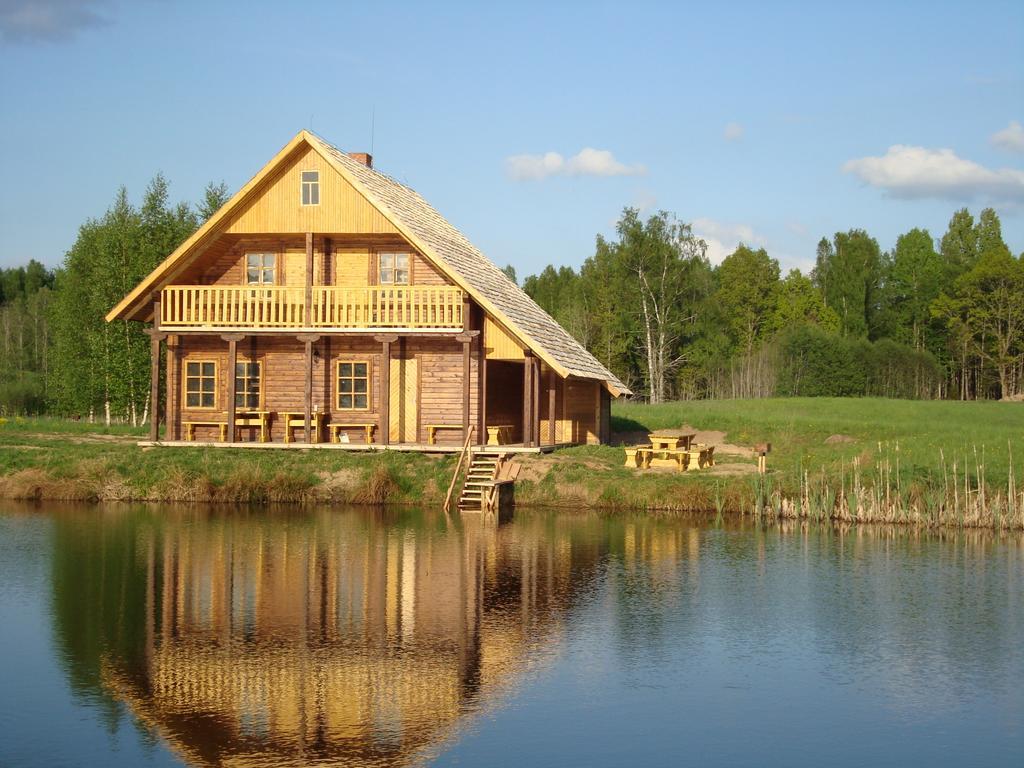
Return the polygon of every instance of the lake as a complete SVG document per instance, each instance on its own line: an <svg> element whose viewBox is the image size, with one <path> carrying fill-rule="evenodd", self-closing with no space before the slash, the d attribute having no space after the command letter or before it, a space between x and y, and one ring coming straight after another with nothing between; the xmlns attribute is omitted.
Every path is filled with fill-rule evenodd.
<svg viewBox="0 0 1024 768"><path fill-rule="evenodd" d="M1024 541L1017 535L809 525L522 512L506 523L413 510L14 506L0 507L0 766L240 765L707 766L975 766L1024 764Z"/></svg>

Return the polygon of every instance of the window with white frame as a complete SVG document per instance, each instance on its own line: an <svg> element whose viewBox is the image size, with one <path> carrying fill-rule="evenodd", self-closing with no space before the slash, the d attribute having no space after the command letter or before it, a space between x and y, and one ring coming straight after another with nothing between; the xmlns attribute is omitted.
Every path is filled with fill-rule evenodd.
<svg viewBox="0 0 1024 768"><path fill-rule="evenodd" d="M246 258L246 282L250 285L271 285L275 284L276 255L272 253L247 253Z"/></svg>
<svg viewBox="0 0 1024 768"><path fill-rule="evenodd" d="M409 253L379 253L379 283L383 285L387 284L404 285L409 284L410 273L409 268Z"/></svg>
<svg viewBox="0 0 1024 768"><path fill-rule="evenodd" d="M319 172L315 170L301 172L301 204L304 206L315 205L319 205Z"/></svg>

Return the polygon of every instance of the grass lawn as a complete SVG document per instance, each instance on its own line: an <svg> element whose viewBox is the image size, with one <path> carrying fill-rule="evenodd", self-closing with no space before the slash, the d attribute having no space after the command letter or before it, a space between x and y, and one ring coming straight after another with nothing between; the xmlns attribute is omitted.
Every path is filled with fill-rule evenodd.
<svg viewBox="0 0 1024 768"><path fill-rule="evenodd" d="M1012 453L1015 478L1024 480L1024 403L994 402L909 401L872 398L779 398L775 399L676 402L657 405L625 403L612 405L613 431L676 427L686 424L702 429L726 431L728 442L746 446L765 441L773 443L768 465L789 474L803 470L834 470L860 456L865 463L888 454L894 465L898 448L901 470L915 477L929 476L941 480L944 453L948 470L955 459L961 469L966 463L974 471L976 456L988 483L1005 487ZM853 438L853 442L824 442L834 434Z"/></svg>

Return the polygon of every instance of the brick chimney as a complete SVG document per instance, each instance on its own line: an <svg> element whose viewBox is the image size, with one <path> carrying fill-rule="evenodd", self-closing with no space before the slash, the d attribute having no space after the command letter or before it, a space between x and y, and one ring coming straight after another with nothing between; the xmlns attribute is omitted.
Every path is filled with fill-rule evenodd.
<svg viewBox="0 0 1024 768"><path fill-rule="evenodd" d="M353 159L369 168L372 168L373 159L371 154L363 152L348 152L348 156Z"/></svg>

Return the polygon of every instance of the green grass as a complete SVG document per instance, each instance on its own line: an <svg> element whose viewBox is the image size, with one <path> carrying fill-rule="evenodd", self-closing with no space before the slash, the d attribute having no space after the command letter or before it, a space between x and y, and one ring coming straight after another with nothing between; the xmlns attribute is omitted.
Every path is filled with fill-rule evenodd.
<svg viewBox="0 0 1024 768"><path fill-rule="evenodd" d="M975 467L975 451L989 484L1006 484L1010 466L1011 446L1015 477L1024 480L1024 403L992 402L907 401L872 398L782 398L778 399L676 402L657 405L625 403L612 405L612 431L677 427L687 424L701 429L725 431L729 442L747 446L766 441L773 444L768 466L788 474L805 470L836 469L867 453L874 457L888 453L895 463L898 448L901 472L940 479L944 453L948 470L953 461ZM826 444L825 439L837 434L852 437L855 442Z"/></svg>
<svg viewBox="0 0 1024 768"><path fill-rule="evenodd" d="M545 455L519 457L524 469L516 490L517 504L620 510L689 510L852 520L1024 528L1024 403L973 403L823 398L680 402L658 405L614 404L612 414L613 433L638 432L686 425L725 433L725 442L748 447L761 441L772 444L767 478L749 474L643 472L623 467L623 449L612 446L580 446ZM0 496L13 498L154 500L212 502L372 502L440 504L450 479L455 457L397 452L285 451L190 447L141 449L134 443L147 431L123 426L111 428L52 419L0 419ZM718 461L752 467L751 457L722 456ZM833 434L851 438L850 442L825 442ZM1011 476L1017 493L1007 492Z"/></svg>

